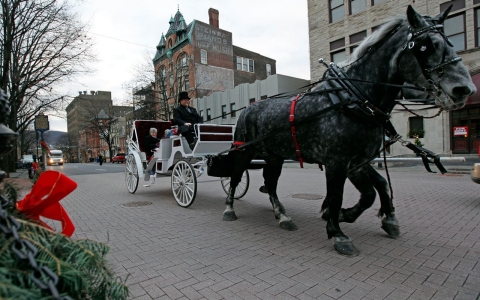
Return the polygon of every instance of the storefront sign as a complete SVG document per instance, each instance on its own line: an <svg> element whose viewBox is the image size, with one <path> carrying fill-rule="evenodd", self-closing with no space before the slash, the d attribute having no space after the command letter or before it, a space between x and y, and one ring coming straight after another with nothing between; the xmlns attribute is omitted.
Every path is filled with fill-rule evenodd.
<svg viewBox="0 0 480 300"><path fill-rule="evenodd" d="M468 133L468 126L455 126L457 127L453 127L453 135L456 136L463 136L467 137Z"/></svg>

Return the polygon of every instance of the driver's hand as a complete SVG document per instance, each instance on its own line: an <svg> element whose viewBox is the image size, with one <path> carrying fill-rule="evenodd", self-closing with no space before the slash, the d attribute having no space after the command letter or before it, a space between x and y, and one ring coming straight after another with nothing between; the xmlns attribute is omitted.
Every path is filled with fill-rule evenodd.
<svg viewBox="0 0 480 300"><path fill-rule="evenodd" d="M190 126L191 126L191 123L185 123L185 125Z"/></svg>

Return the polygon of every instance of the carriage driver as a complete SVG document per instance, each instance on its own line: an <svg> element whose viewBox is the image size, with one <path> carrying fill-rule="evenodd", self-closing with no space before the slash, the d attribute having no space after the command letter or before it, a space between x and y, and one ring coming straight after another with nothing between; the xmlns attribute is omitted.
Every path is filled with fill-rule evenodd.
<svg viewBox="0 0 480 300"><path fill-rule="evenodd" d="M174 124L179 126L179 131L186 139L192 149L195 145L196 139L194 129L194 124L203 123L203 119L197 112L195 108L189 106L189 99L188 92L184 91L179 92L178 101L180 105L173 110L174 118Z"/></svg>

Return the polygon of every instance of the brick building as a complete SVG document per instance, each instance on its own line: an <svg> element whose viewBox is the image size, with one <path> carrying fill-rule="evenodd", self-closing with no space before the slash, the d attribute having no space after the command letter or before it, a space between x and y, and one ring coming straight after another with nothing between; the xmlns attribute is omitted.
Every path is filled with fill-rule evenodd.
<svg viewBox="0 0 480 300"><path fill-rule="evenodd" d="M308 0L311 79L315 80L320 78L326 69L317 62L320 57L335 62L340 62L349 56L357 45L378 27L396 15L404 15L408 5L412 5L419 14L434 16L453 5L452 10L444 24L445 32L454 45L457 52L467 67L478 90L480 89L480 0L456 0L452 1L438 0L418 1L395 0ZM425 119L421 117L417 117L407 112L392 112L392 122L405 139L412 130L424 130L424 136L421 140L426 147L437 153L451 152L456 153L477 153L480 143L480 92L469 98L465 107L461 110L449 112L442 112L440 116L433 119ZM391 154L408 154L412 152L401 145L395 144L391 150ZM453 135L456 128L467 129L468 135ZM418 113L424 116L430 116L435 114L438 110L425 110Z"/></svg>
<svg viewBox="0 0 480 300"><path fill-rule="evenodd" d="M194 19L188 26L179 10L170 20L168 31L162 35L153 61L156 75L154 92L158 97L160 103L167 100L170 105L174 104L179 91L184 90L188 91L191 98L200 98L216 91L223 91L234 87L242 83L250 83L267 78L267 76L276 73L276 64L275 60L233 45L232 33L219 27L219 12L211 7L208 12L209 18L209 24Z"/></svg>
<svg viewBox="0 0 480 300"><path fill-rule="evenodd" d="M107 157L105 149L108 149L106 142L101 140L97 132L89 127L92 119L102 120L114 117L117 119L125 116L128 112L133 109L129 106L114 106L111 97L111 92L105 91L91 91L89 94L85 91L78 94L66 108L67 116L67 131L72 140L76 141L76 145L69 145L74 147L78 147L78 155L81 155L76 159L85 161L89 157L93 157L100 153ZM125 150L125 137L119 136L115 136L114 143L115 146L114 153ZM122 122L116 122L119 133L125 132L124 117ZM102 117L102 113L109 116L107 117Z"/></svg>

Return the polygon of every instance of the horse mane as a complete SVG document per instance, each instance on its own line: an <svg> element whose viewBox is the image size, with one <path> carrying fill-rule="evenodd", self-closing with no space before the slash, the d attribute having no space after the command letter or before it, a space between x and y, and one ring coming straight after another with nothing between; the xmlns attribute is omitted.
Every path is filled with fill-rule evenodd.
<svg viewBox="0 0 480 300"><path fill-rule="evenodd" d="M380 41L394 30L401 24L406 21L406 16L403 15L395 17L383 25L369 36L364 39L360 44L346 60L337 64L339 68L340 67L345 67L351 64L361 57L374 45Z"/></svg>

